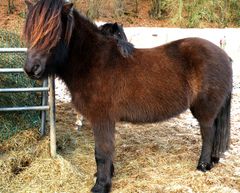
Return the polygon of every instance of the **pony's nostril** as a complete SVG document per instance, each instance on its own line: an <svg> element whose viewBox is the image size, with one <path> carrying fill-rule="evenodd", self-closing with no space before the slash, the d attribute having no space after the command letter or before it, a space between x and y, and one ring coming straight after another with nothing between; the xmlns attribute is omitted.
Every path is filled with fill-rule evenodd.
<svg viewBox="0 0 240 193"><path fill-rule="evenodd" d="M32 71L34 75L39 75L41 72L41 68L40 64L36 64L32 67Z"/></svg>
<svg viewBox="0 0 240 193"><path fill-rule="evenodd" d="M32 69L33 72L37 71L40 66L41 65L37 64L33 66Z"/></svg>

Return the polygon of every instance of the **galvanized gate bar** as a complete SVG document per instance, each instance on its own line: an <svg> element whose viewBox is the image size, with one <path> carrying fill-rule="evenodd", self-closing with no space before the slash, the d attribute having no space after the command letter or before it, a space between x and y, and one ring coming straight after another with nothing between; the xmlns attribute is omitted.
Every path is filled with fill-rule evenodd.
<svg viewBox="0 0 240 193"><path fill-rule="evenodd" d="M36 87L32 88L0 88L0 93L13 92L38 92L47 91L50 89L47 87Z"/></svg>
<svg viewBox="0 0 240 193"><path fill-rule="evenodd" d="M27 48L0 48L0 53L20 53L27 52Z"/></svg>
<svg viewBox="0 0 240 193"><path fill-rule="evenodd" d="M44 136L46 133L46 111L41 111L41 127L40 132L41 136ZM48 92L44 91L46 92L42 92L42 106L47 106L48 102ZM49 91L51 89L48 86L48 79L45 79L43 82L43 87L47 87Z"/></svg>
<svg viewBox="0 0 240 193"><path fill-rule="evenodd" d="M27 106L25 107L4 107L0 108L0 111L4 112L9 111L22 111L33 110L37 110L41 111L45 110L49 110L49 106Z"/></svg>
<svg viewBox="0 0 240 193"><path fill-rule="evenodd" d="M0 93L15 92L44 92L49 91L50 88L43 85L43 87L24 88L0 88ZM44 111L49 110L49 106L45 105L47 104L42 104L42 106L35 106L13 107L0 107L0 112L2 111L6 112L7 111L20 111L35 110ZM0 68L0 73L20 73L24 72L25 71L21 68L5 68L1 69ZM44 128L39 129L41 130L45 129L45 124L42 124L41 127L43 126ZM46 80L44 80L43 83L44 85L44 81L48 81ZM10 47L9 50L11 50ZM42 115L44 115L43 113Z"/></svg>
<svg viewBox="0 0 240 193"><path fill-rule="evenodd" d="M24 72L23 68L0 68L0 73L15 73Z"/></svg>

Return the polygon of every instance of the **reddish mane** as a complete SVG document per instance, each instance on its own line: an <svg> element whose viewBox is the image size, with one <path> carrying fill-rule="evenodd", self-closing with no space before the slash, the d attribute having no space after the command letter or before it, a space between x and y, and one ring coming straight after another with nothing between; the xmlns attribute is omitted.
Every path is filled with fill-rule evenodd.
<svg viewBox="0 0 240 193"><path fill-rule="evenodd" d="M62 9L64 2L60 0L40 0L30 9L27 17L24 29L24 36L27 43L30 49L35 48L39 50L49 50L56 45L61 37L62 29L61 19L61 15Z"/></svg>

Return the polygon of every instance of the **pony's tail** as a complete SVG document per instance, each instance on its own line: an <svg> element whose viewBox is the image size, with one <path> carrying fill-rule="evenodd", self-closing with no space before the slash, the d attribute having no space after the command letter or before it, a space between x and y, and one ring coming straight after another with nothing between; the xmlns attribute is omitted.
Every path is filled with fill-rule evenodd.
<svg viewBox="0 0 240 193"><path fill-rule="evenodd" d="M218 162L219 159L222 154L227 150L228 150L230 142L230 119L231 101L231 93L230 93L221 109L216 118L214 123L215 131L215 135L213 147L212 152L212 158L214 162Z"/></svg>

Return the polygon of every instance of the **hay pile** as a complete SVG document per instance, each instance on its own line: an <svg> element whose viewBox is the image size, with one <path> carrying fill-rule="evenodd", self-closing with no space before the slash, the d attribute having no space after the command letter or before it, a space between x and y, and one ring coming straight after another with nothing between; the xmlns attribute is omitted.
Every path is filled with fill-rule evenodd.
<svg viewBox="0 0 240 193"><path fill-rule="evenodd" d="M138 125L134 125L125 123L117 124L116 139L116 145L115 168L116 174L113 180L113 193L134 193L138 192L155 193L187 193L197 192L218 193L239 193L240 189L240 135L239 131L240 125L240 93L235 92L233 96L232 131L232 138L230 151L226 155L224 159L209 172L203 173L195 170L200 152L201 139L197 123L188 112L166 122L156 124ZM16 193L35 192L52 193L56 192L79 193L88 193L94 182L94 174L96 170L94 156L94 144L92 132L87 122L80 132L75 130L75 119L74 112L70 104L61 104L57 106L57 145L58 155L56 159L49 158L49 137L40 138L36 129L21 132L0 145L0 192L12 192Z"/></svg>
<svg viewBox="0 0 240 193"><path fill-rule="evenodd" d="M77 189L87 182L87 178L90 178L84 170L84 166L86 162L80 160L81 168L77 168L69 161L60 154L56 159L49 158L49 138L47 137L41 139L39 138L36 130L27 130L18 134L9 141L2 144L0 148L3 153L1 154L0 169L0 192L76 192ZM59 153L64 152L68 145L72 146L69 135L63 135L57 140L60 142L59 146ZM83 192L87 192L87 185L84 185ZM94 171L93 167L92 171Z"/></svg>

